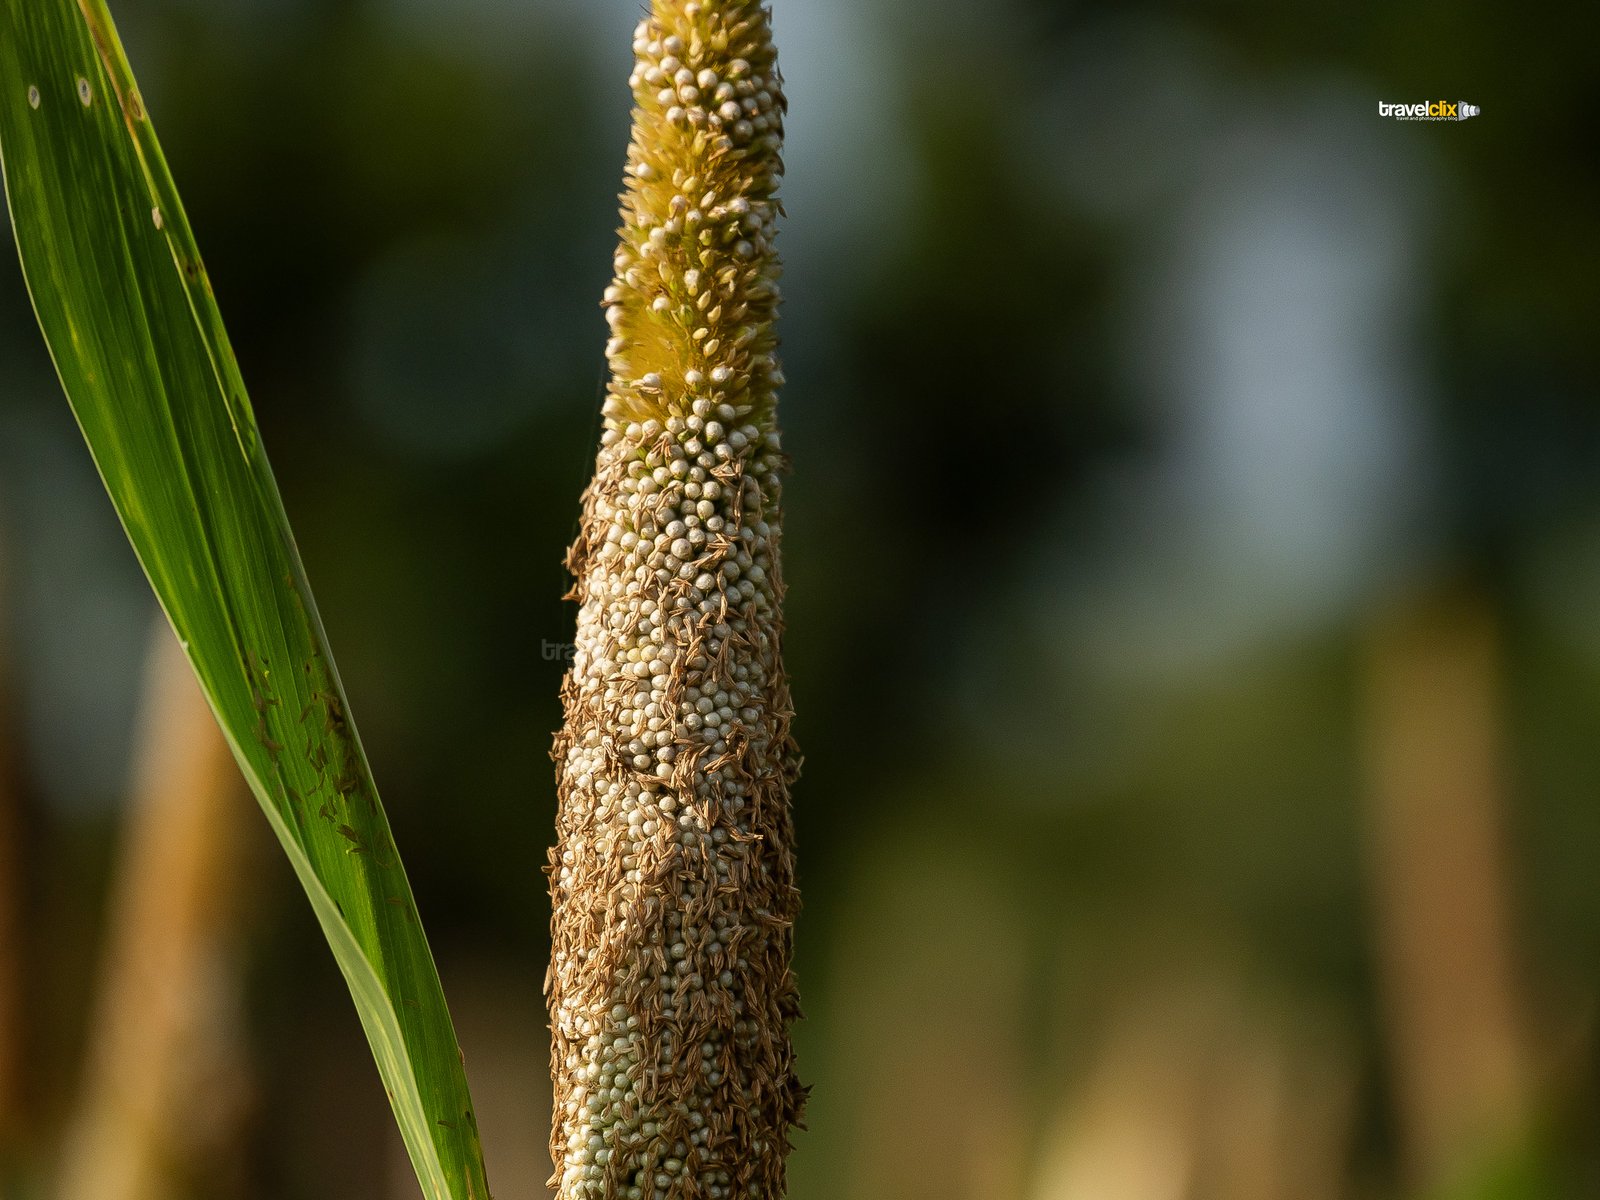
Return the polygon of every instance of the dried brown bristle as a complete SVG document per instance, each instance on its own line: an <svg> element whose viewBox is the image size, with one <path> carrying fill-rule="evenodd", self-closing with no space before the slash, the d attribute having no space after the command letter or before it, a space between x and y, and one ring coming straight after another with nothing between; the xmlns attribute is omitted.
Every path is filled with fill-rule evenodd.
<svg viewBox="0 0 1600 1200"><path fill-rule="evenodd" d="M552 1183L563 1200L780 1200L789 1135L803 1104L788 1029L799 1013L790 950L797 907L789 800L798 765L781 654L780 478L785 466L775 425L777 260L773 251L784 105L766 10L760 3L657 0L635 36L634 123L615 280L606 295L611 375L601 448L569 562L580 607L574 662L562 688L566 725L555 741L560 807L550 870L554 910L552 963L545 985L552 1019L555 1104Z"/></svg>

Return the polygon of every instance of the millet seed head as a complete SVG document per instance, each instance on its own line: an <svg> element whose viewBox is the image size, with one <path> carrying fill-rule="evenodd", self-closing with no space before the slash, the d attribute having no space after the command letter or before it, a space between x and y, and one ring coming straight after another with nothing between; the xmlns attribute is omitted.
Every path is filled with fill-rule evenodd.
<svg viewBox="0 0 1600 1200"><path fill-rule="evenodd" d="M784 105L766 10L758 3L657 0L635 36L634 125L615 278L605 295L611 374L600 453L569 562L579 609L575 656L562 688L566 722L555 743L560 809L549 869L554 907L552 960L547 980L556 1111L551 1145L560 1200L782 1200L789 1131L799 1120L805 1092L795 1077L788 1029L799 1013L790 955L797 906L789 797L798 768L781 646L780 492L785 465L775 425L777 261L773 248Z"/></svg>

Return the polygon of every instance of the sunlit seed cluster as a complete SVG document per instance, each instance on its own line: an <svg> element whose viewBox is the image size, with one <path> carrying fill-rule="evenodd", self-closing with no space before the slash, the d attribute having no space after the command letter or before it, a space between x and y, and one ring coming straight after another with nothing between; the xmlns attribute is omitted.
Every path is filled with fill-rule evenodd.
<svg viewBox="0 0 1600 1200"><path fill-rule="evenodd" d="M789 795L797 767L781 653L780 492L784 461L775 424L777 261L772 247L784 107L766 12L759 3L658 0L636 33L635 112L616 277L605 298L612 377L598 462L570 563L580 606L574 663L562 689L567 723L558 738L558 842L552 853L553 951L547 991L552 1020L556 1106L552 1150L561 1200L780 1200L789 1132L803 1105L787 1030L799 1011L789 957L796 910Z"/></svg>

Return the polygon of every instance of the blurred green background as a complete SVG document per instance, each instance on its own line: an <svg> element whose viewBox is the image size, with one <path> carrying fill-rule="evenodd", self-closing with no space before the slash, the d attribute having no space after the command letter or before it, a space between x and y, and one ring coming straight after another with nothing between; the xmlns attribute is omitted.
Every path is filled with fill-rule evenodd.
<svg viewBox="0 0 1600 1200"><path fill-rule="evenodd" d="M1600 411L1598 74L1577 3L1530 13L1488 4L1055 3L1050 0L774 0L790 104L784 333L789 657L806 768L796 799L806 911L798 933L809 1122L792 1158L792 1200L1566 1200L1600 1193ZM574 625L561 563L596 446L608 277L624 148L633 0L125 0L116 15L201 243L453 1003L500 1200L545 1194L548 1093L543 981L560 657ZM136 837L141 817L196 783L152 749L186 737L152 663L154 607L67 412L14 267L0 273L0 1197L375 1200L416 1194L347 995L301 895L248 797L230 790L193 840L188 918L139 910L133 876L161 881L175 851ZM141 939L168 937L188 919L200 947L167 1036L139 1034ZM1379 118L1378 101L1470 100L1484 115L1456 125ZM122 1157L143 1162L119 1183L73 1183ZM177 1065L116 1055L142 1044Z"/></svg>

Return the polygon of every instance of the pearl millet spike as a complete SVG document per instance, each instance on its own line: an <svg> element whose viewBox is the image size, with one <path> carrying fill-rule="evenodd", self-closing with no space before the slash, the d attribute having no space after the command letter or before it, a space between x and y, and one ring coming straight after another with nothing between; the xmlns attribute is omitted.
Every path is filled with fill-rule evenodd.
<svg viewBox="0 0 1600 1200"><path fill-rule="evenodd" d="M782 1200L790 1129L799 1122L805 1092L795 1077L789 1027L799 1014L790 954L796 910L790 792L799 768L781 652L780 479L785 467L775 423L777 262L774 247L784 105L767 10L757 0L654 0L634 39L633 124L614 281L605 294L610 378L600 449L569 563L579 608L575 655L562 689L566 725L557 738L558 842L550 854L554 949L545 987L552 1023L554 1185L561 1200Z"/></svg>

